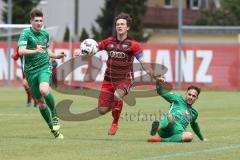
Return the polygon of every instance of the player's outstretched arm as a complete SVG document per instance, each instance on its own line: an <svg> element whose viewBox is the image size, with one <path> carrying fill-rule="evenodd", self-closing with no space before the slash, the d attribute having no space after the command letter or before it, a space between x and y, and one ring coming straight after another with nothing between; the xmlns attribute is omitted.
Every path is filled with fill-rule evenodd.
<svg viewBox="0 0 240 160"><path fill-rule="evenodd" d="M200 130L200 128L197 122L196 121L192 121L194 122L191 122L191 127L196 135L198 136L201 141L207 141L206 138L205 140Z"/></svg>
<svg viewBox="0 0 240 160"><path fill-rule="evenodd" d="M156 90L158 94L170 103L171 103L181 100L181 96L178 95L170 91L173 89L173 88L171 83L166 82L164 78L162 77L163 80L161 81L156 81Z"/></svg>
<svg viewBox="0 0 240 160"><path fill-rule="evenodd" d="M143 57L139 57L141 58L138 58L138 60L142 66L145 71L154 79L158 81L161 81L165 79L162 79L161 75L158 74L154 72L149 63L146 63Z"/></svg>
<svg viewBox="0 0 240 160"><path fill-rule="evenodd" d="M45 50L44 46L38 45L36 49L34 50L27 49L27 47L25 46L20 46L18 50L19 54L22 55L30 55L40 53L44 53L45 51Z"/></svg>
<svg viewBox="0 0 240 160"><path fill-rule="evenodd" d="M50 49L48 49L48 53L50 57L56 59L60 59L66 56L66 54L64 52L58 53L57 54L52 52L52 50Z"/></svg>
<svg viewBox="0 0 240 160"><path fill-rule="evenodd" d="M83 55L81 51L81 49L76 49L74 52L74 56L82 56Z"/></svg>

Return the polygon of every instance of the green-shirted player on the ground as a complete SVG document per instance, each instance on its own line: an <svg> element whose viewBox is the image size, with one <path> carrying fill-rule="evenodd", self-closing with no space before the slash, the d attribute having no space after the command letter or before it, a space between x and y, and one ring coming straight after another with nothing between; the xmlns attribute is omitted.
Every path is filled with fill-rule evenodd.
<svg viewBox="0 0 240 160"><path fill-rule="evenodd" d="M197 122L196 122L198 115L198 111L192 106L198 98L199 95L201 90L198 87L194 86L189 86L187 90L184 98L181 96L164 89L163 84L164 86L165 80L163 77L161 82L159 81L156 83L157 93L161 96L167 101L171 104L168 113L158 121L153 122L148 141L151 142L191 142L193 138L193 136L191 132L187 132L186 129L189 123L195 133L199 138L201 141L205 141L205 140L200 131L200 129ZM158 132L158 136L154 136L157 134Z"/></svg>
<svg viewBox="0 0 240 160"><path fill-rule="evenodd" d="M19 54L23 56L23 66L27 81L29 85L31 94L38 100L39 104L39 109L41 114L47 123L54 137L59 139L63 139L63 135L59 132L60 126L56 111L54 98L52 94L50 93L50 89L49 84L52 72L52 66L50 61L50 57L59 59L64 57L65 55L64 53L54 54L49 48L49 35L43 27L43 12L37 9L33 9L30 14L30 19L31 27L26 29L22 30L18 41Z"/></svg>

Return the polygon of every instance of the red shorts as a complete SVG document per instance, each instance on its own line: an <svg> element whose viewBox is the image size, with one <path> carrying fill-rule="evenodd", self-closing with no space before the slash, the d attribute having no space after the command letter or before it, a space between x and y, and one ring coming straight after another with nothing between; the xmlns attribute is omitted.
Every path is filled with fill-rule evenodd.
<svg viewBox="0 0 240 160"><path fill-rule="evenodd" d="M125 93L125 95L127 95L133 83L131 80L120 80L122 81L113 82L107 81L103 81L102 87L100 93L98 101L98 107L106 107L111 108L115 105L114 100L114 94L115 90L120 89L124 91Z"/></svg>

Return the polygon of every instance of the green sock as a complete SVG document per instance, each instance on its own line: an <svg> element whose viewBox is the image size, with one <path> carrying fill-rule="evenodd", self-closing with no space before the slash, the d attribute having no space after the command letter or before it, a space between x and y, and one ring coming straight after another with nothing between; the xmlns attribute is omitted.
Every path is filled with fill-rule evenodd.
<svg viewBox="0 0 240 160"><path fill-rule="evenodd" d="M44 97L47 105L51 111L52 115L52 117L57 117L57 114L55 106L55 102L52 94L50 93Z"/></svg>
<svg viewBox="0 0 240 160"><path fill-rule="evenodd" d="M161 139L163 143L164 142L182 142L182 134L176 134L172 136L167 138L163 138Z"/></svg>
<svg viewBox="0 0 240 160"><path fill-rule="evenodd" d="M43 109L39 108L41 114L44 119L47 123L50 129L53 129L53 125L51 115L51 113L50 113L48 108L46 107Z"/></svg>

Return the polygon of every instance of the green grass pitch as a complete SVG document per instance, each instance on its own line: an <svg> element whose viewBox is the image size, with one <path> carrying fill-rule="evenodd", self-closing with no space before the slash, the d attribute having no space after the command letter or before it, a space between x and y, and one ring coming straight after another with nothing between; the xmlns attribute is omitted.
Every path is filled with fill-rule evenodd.
<svg viewBox="0 0 240 160"><path fill-rule="evenodd" d="M107 130L112 120L110 113L99 118L88 121L77 122L61 121L61 130L65 137L65 140L55 140L49 132L48 128L40 115L38 109L31 107L25 107L26 96L22 88L11 88L1 87L0 92L0 160L51 160L55 159L60 160L127 160L193 160L199 160L206 159L211 160L220 159L237 160L240 156L240 124L240 92L234 91L203 91L200 96L198 101L195 105L199 112L199 117L198 121L204 137L208 139L208 142L201 142L194 134L194 141L188 144L176 143L160 143L150 144L146 142L151 124L151 119L159 118L159 114L167 111L169 104L160 97L144 98L138 98L136 106L129 106L125 104L121 117L119 129L116 136L107 136ZM97 99L78 96L65 95L54 92L55 96L57 102L64 99L73 99L74 102L71 111L74 113L84 112L95 108L97 104Z"/></svg>

